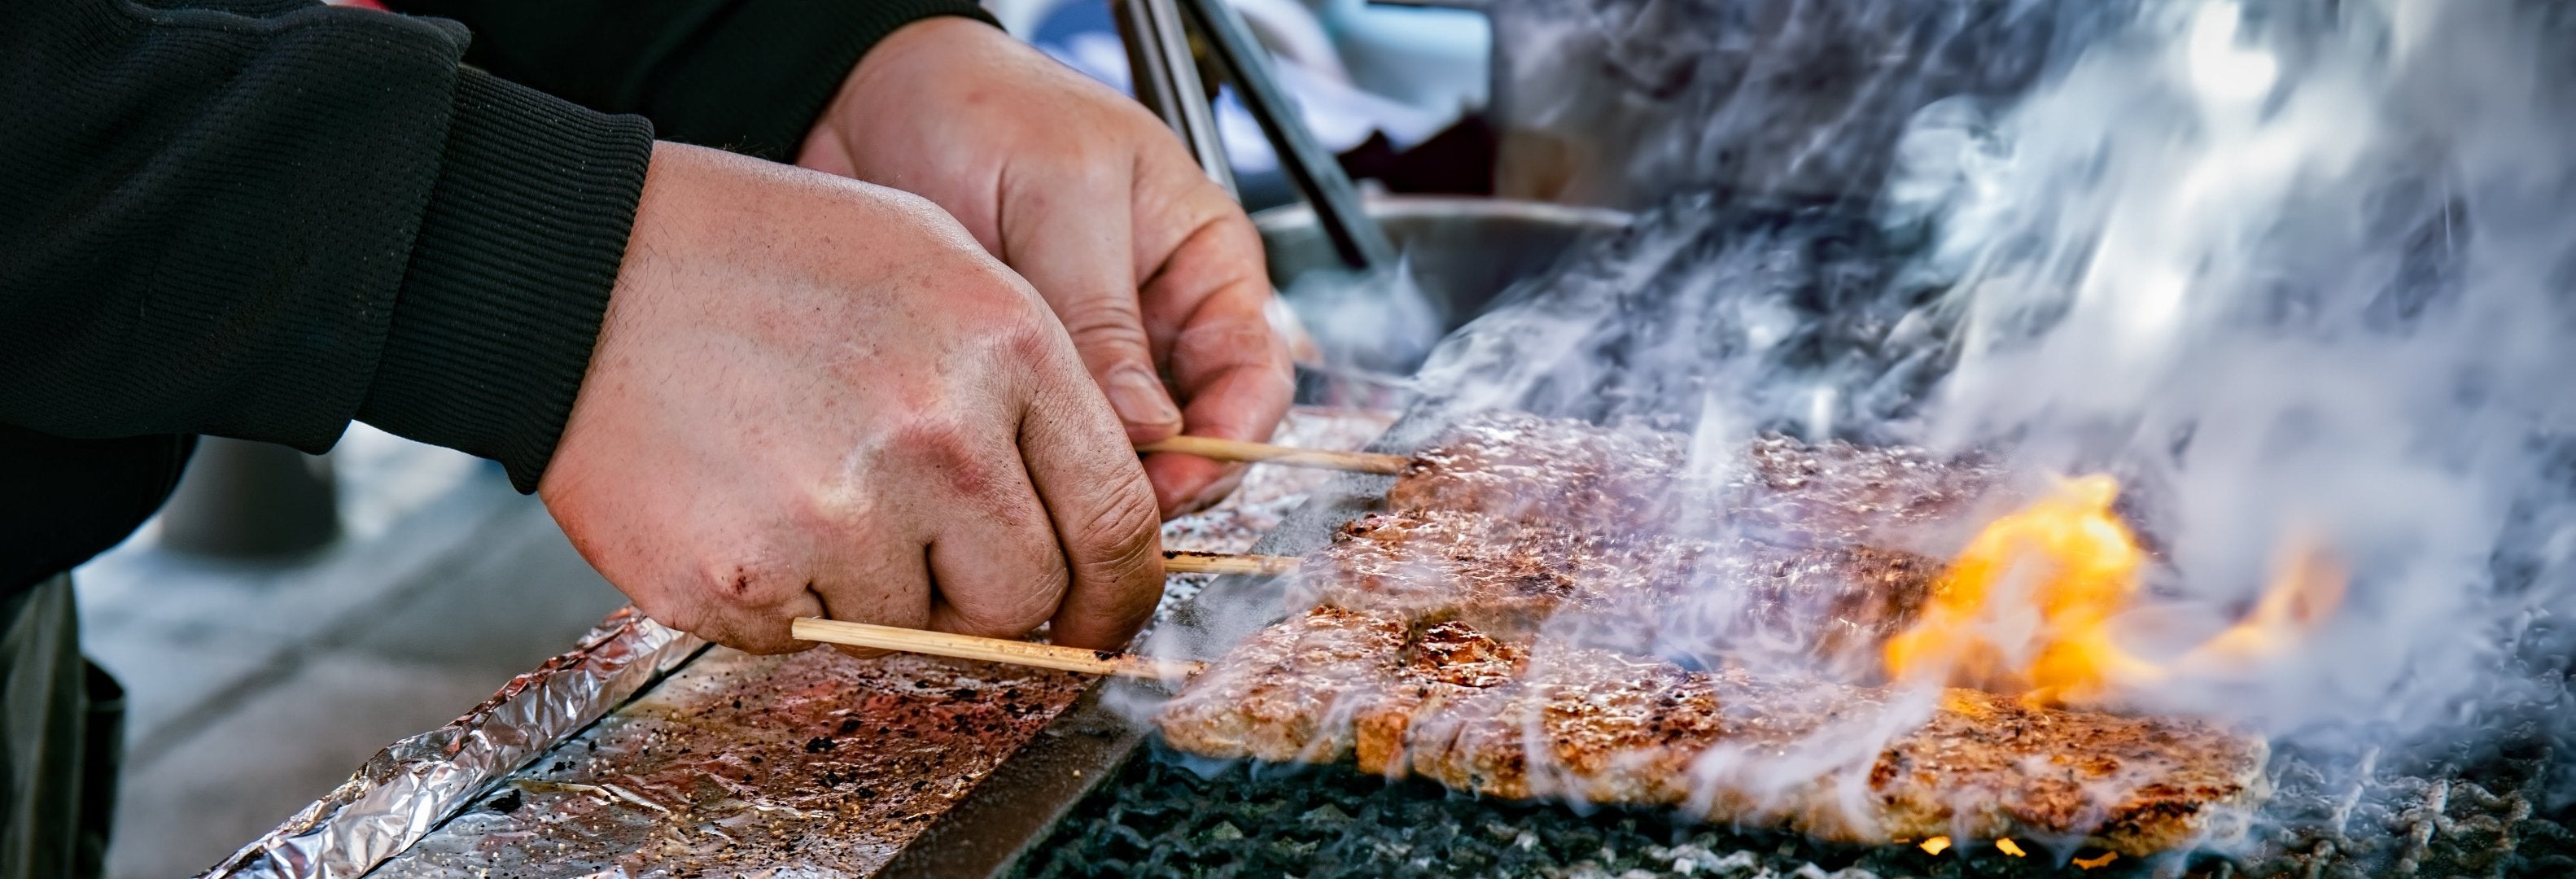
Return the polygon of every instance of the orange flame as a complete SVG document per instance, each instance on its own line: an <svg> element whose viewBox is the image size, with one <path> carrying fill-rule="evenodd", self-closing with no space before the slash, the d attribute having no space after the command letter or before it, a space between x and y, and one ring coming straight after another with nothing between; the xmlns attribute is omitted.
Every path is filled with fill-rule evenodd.
<svg viewBox="0 0 2576 879"><path fill-rule="evenodd" d="M2180 674L2204 674L2236 669L2285 652L2329 615L2343 594L2347 576L2339 564L2313 541L2303 539L2245 618L2172 661L2159 665L2120 648L2112 623L2135 599L2147 555L2112 510L2119 484L2107 475L2063 479L2053 493L1988 525L1970 541L1944 573L1919 620L1885 645L1885 664L1892 679L1940 679L1949 684L2020 695L2033 704L2094 703L2121 688L2154 685Z"/></svg>

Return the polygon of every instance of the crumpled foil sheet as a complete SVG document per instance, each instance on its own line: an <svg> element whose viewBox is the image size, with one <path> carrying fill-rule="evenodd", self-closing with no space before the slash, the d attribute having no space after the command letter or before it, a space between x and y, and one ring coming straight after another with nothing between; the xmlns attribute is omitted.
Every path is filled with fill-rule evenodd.
<svg viewBox="0 0 2576 879"><path fill-rule="evenodd" d="M823 650L766 658L712 646L652 623L629 609L613 616L573 651L515 680L492 699L449 726L390 745L336 791L241 851L208 877L480 877L490 875L686 876L697 875L849 876L873 874L1083 694L1093 681L1083 675L906 655L858 659ZM1319 471L1252 467L1239 491L1215 508L1165 524L1167 549L1243 552L1329 475ZM1277 441L1317 447L1358 448L1393 420L1384 413L1300 408L1283 423ZM1158 616L1183 602L1209 578L1171 577Z"/></svg>
<svg viewBox="0 0 2576 879"><path fill-rule="evenodd" d="M681 666L707 643L663 626L627 607L609 616L570 650L515 678L488 700L445 726L391 743L341 785L204 875L208 879L354 879L419 841L442 819L473 802L488 785L587 726L670 670Z"/></svg>
<svg viewBox="0 0 2576 879"><path fill-rule="evenodd" d="M863 876L876 872L1047 725L1093 683L1085 675L902 654L860 660L827 650L761 657L717 647L584 732L520 770L370 875L379 879L478 879L485 876L671 877L753 875Z"/></svg>

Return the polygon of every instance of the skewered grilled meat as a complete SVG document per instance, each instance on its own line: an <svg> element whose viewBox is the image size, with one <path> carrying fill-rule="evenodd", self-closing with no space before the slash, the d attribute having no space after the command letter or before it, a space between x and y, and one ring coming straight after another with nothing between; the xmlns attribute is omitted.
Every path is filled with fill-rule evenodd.
<svg viewBox="0 0 2576 879"><path fill-rule="evenodd" d="M1756 440L1748 447L1748 465L1732 474L1727 487L1719 492L1729 506L1728 513L1744 533L1800 546L1863 542L1874 536L1960 517L2005 479L1997 461L1975 453L1944 459L1919 448L1899 446L1861 446L1837 440L1814 445L1775 435Z"/></svg>
<svg viewBox="0 0 2576 879"><path fill-rule="evenodd" d="M2236 835L2265 789L2265 744L2199 722L2025 707L2004 697L1968 690L1925 692L1756 675L1739 669L1702 672L1598 649L1500 642L1461 622L1411 623L1326 606L1260 632L1168 702L1155 722L1174 747L1210 756L1329 762L1355 757L1366 771L1428 777L1458 790L1514 798L1553 798L1677 808L1709 820L1789 828L1837 841L1889 843L1938 835L2082 842L2135 856Z"/></svg>
<svg viewBox="0 0 2576 879"><path fill-rule="evenodd" d="M1218 757L1247 757L1276 762L1331 763L1352 753L1354 715L1399 686L1394 658L1404 646L1407 627L1399 621L1331 608L1318 608L1285 624L1272 626L1257 632L1191 680L1183 692L1163 707L1156 718L1170 744L1185 751Z"/></svg>
<svg viewBox="0 0 2576 879"><path fill-rule="evenodd" d="M1676 482L1685 471L1685 448L1679 435L1655 431L1605 429L1585 422L1507 411L1487 414L1456 424L1418 453L1387 495L1390 505L1399 509L1440 509L1478 512L1504 519L1572 523L1607 533L1639 533L1667 523L1674 510Z"/></svg>
<svg viewBox="0 0 2576 879"><path fill-rule="evenodd" d="M1787 548L1749 540L1711 541L1578 533L1515 523L1467 512L1418 510L1368 515L1343 527L1328 547L1310 557L1299 573L1296 607L1322 603L1411 620L1457 619L1497 635L1522 639L1541 630L1593 645L1661 655L1722 656L1759 663L1762 656L1850 678L1875 671L1879 644L1912 621L1941 566L1927 557L1869 548Z"/></svg>
<svg viewBox="0 0 2576 879"><path fill-rule="evenodd" d="M1387 494L1392 508L1472 511L1506 519L1609 533L1737 533L1780 544L1807 546L1860 543L1880 531L1918 526L1963 512L2002 480L1998 466L1980 455L1941 459L1920 448L1860 446L1836 440L1814 445L1775 435L1753 441L1739 460L1691 464L1681 435L1644 429L1607 428L1580 421L1501 411L1463 421L1427 445Z"/></svg>

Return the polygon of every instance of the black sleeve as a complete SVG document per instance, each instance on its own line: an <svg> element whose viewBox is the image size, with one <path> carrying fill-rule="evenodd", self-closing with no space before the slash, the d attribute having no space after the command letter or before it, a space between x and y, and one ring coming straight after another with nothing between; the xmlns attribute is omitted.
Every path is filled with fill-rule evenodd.
<svg viewBox="0 0 2576 879"><path fill-rule="evenodd" d="M807 132L867 48L906 24L933 16L954 15L994 21L970 0L385 0L398 11L449 17L463 22L477 34L465 60L497 74L604 111L645 115L665 139L733 150L779 161L791 161Z"/></svg>
<svg viewBox="0 0 2576 879"><path fill-rule="evenodd" d="M356 416L395 433L501 460L524 491L544 469L585 371L641 189L653 135L644 119L603 115L459 65L469 37L458 24L292 0L230 0L181 10L123 0L11 0L0 5L0 423L76 439L201 432L326 449Z"/></svg>

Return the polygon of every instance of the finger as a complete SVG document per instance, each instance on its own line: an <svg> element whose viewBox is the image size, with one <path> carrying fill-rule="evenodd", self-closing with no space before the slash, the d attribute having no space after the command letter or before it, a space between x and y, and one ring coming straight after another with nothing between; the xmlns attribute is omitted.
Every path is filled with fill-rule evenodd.
<svg viewBox="0 0 2576 879"><path fill-rule="evenodd" d="M823 605L813 593L800 591L793 599L756 609L731 607L719 602L705 602L694 608L648 607L645 601L638 600L638 609L656 621L715 643L753 654L774 654L795 652L810 648L813 644L795 639L789 632L790 622L797 617L818 616L826 613Z"/></svg>
<svg viewBox="0 0 2576 879"><path fill-rule="evenodd" d="M1246 464L1214 461L1201 457L1178 454L1159 454L1144 457L1143 464L1150 482L1154 485L1160 514L1166 521L1208 509L1236 491L1249 470Z"/></svg>
<svg viewBox="0 0 2576 879"><path fill-rule="evenodd" d="M1189 397L1187 434L1267 442L1286 409L1292 388L1261 366L1236 366L1216 373L1205 386ZM1160 454L1145 456L1144 466L1157 495L1158 507L1166 518L1194 512L1222 500L1239 482L1245 466L1192 455Z"/></svg>
<svg viewBox="0 0 2576 879"><path fill-rule="evenodd" d="M1139 306L1135 272L1130 257L1132 235L1129 213L1118 209L1130 200L1127 163L1082 161L1079 157L1051 170L1076 176L1044 186L1007 186L1002 216L1003 260L1035 286L1067 330L1094 383L1110 401L1132 445L1164 439L1180 431L1183 418L1160 378Z"/></svg>
<svg viewBox="0 0 2576 879"><path fill-rule="evenodd" d="M1125 437L1097 394L1066 379L1033 395L1020 424L1019 451L1068 563L1069 584L1051 622L1056 643L1096 649L1121 648L1152 613L1162 587L1156 507L1153 493Z"/></svg>
<svg viewBox="0 0 2576 879"><path fill-rule="evenodd" d="M1268 439L1294 398L1293 368L1287 350L1265 312L1272 295L1263 275L1257 233L1238 216L1222 216L1202 226L1173 249L1144 290L1149 330L1170 341L1165 361L1184 402L1184 432L1191 435L1260 441ZM1154 455L1145 462L1165 515L1175 515L1203 507L1223 497L1239 478L1241 466L1191 456Z"/></svg>
<svg viewBox="0 0 2576 879"><path fill-rule="evenodd" d="M1291 389L1263 366L1242 366L1219 371L1191 396L1187 412L1187 434L1267 442L1288 405ZM1203 509L1223 499L1239 483L1246 465L1181 454L1147 455L1143 462L1162 514L1167 518Z"/></svg>
<svg viewBox="0 0 2576 879"><path fill-rule="evenodd" d="M638 607L658 621L726 646L756 654L795 652L813 645L793 639L788 628L795 617L819 615L826 612L818 596L806 587L799 573L790 566L772 563L757 555L702 570L686 588L653 591L655 602L638 597Z"/></svg>
<svg viewBox="0 0 2576 879"><path fill-rule="evenodd" d="M931 573L922 539L905 533L861 533L851 535L851 543L841 548L830 571L808 581L808 589L820 607L821 615L829 619L917 629L927 626L931 617ZM840 645L834 647L844 654L864 658L883 655L886 651Z"/></svg>
<svg viewBox="0 0 2576 879"><path fill-rule="evenodd" d="M928 555L933 587L928 629L983 637L1014 638L1030 631L1053 616L1067 592L1069 578L1064 552L1016 450L1006 446L973 467L980 469L978 506L947 518Z"/></svg>

